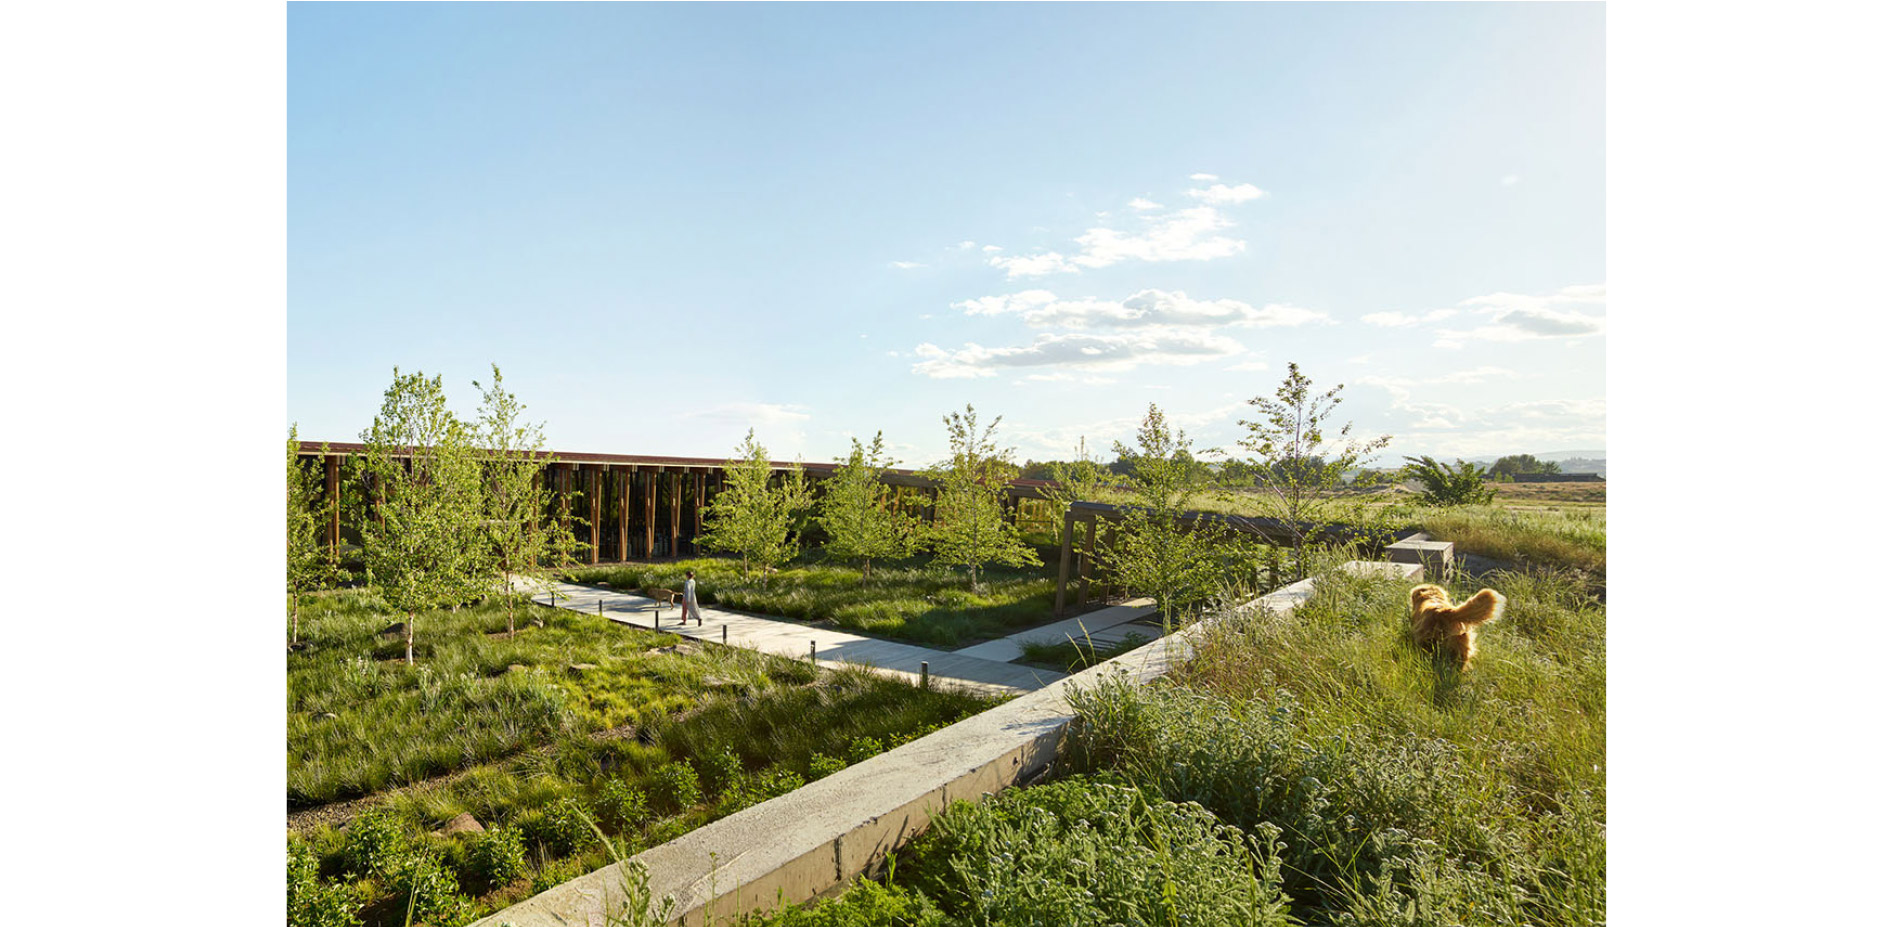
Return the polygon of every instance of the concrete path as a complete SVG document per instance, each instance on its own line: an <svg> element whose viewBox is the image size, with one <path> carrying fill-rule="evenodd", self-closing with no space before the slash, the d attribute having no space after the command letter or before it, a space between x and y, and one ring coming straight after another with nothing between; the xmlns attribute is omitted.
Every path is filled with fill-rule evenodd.
<svg viewBox="0 0 1900 927"><path fill-rule="evenodd" d="M741 646L796 659L811 659L815 648L817 662L824 666L863 665L915 683L927 661L932 685L942 685L982 694L1018 694L1036 690L1066 677L1063 673L1007 663L1020 655L1020 647L1010 646L1008 657L1002 660L871 638L786 620L747 615L702 605L703 624L680 626L680 606L661 606L649 597L597 587L556 582L554 605L586 614L598 614L618 622L639 627L659 630L708 642ZM541 605L550 603L545 591L535 598Z"/></svg>
<svg viewBox="0 0 1900 927"><path fill-rule="evenodd" d="M1008 662L1021 656L1023 643L1074 643L1078 646L1089 646L1087 640L1098 644L1115 643L1132 634L1150 641L1162 636L1159 628L1131 623L1154 616L1157 610L1152 599L1140 598L1013 634L1003 638L984 642L954 651L956 655Z"/></svg>

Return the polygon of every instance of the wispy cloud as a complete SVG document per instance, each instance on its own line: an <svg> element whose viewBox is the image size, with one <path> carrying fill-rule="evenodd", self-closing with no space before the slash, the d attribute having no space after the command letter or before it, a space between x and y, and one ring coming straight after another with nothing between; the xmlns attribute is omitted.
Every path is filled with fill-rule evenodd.
<svg viewBox="0 0 1900 927"><path fill-rule="evenodd" d="M1380 312L1362 315L1360 321L1380 327L1408 327L1431 322L1441 321L1456 315L1459 310L1451 309L1441 309L1419 314L1411 314L1395 311Z"/></svg>
<svg viewBox="0 0 1900 927"><path fill-rule="evenodd" d="M1161 262L1210 260L1240 254L1246 247L1245 241L1219 234L1236 223L1219 209L1265 197L1267 193L1249 182L1236 185L1218 184L1187 190L1187 195L1203 204L1164 214L1141 217L1142 227L1134 232L1103 226L1088 229L1074 240L1080 249L1071 254L1053 251L1024 255L991 257L988 262L1012 279L1106 267L1127 261ZM1160 203L1138 197L1127 204L1142 213L1163 209ZM1195 175L1192 179L1204 181L1216 180L1212 175Z"/></svg>
<svg viewBox="0 0 1900 927"><path fill-rule="evenodd" d="M891 261L890 266L897 269L906 270L919 268L925 266L921 263L905 261Z"/></svg>
<svg viewBox="0 0 1900 927"><path fill-rule="evenodd" d="M1067 328L1176 326L1199 327L1241 326L1246 327L1280 327L1331 322L1325 313L1307 308L1277 304L1256 306L1234 299L1195 300L1182 292L1145 289L1119 301L1092 299L1062 299L1050 290L1038 289L1003 295L982 297L954 304L968 315L1016 315L1033 327L1063 327Z"/></svg>
<svg viewBox="0 0 1900 927"><path fill-rule="evenodd" d="M1469 311L1488 318L1488 324L1465 330L1439 330L1435 347L1459 348L1469 341L1513 342L1544 338L1575 338L1602 335L1605 330L1604 308L1606 300L1606 289L1603 283L1566 287L1552 294L1542 296L1500 292L1461 301L1460 305Z"/></svg>
<svg viewBox="0 0 1900 927"><path fill-rule="evenodd" d="M1191 365L1243 353L1244 347L1233 339L1199 329L1160 328L1131 332L1041 334L1029 345L990 347L970 343L953 352L929 343L920 344L912 354L920 360L912 366L912 371L936 379L991 377L1003 370L1046 367L1105 371L1124 370L1146 364Z"/></svg>

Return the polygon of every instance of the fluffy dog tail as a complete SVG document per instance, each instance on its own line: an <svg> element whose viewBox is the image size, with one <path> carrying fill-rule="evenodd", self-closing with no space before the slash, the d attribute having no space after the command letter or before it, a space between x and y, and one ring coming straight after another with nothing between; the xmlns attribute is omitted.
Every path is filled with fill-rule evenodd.
<svg viewBox="0 0 1900 927"><path fill-rule="evenodd" d="M1489 588L1483 588L1452 610L1450 619L1462 625L1479 625L1501 617L1506 600L1501 594Z"/></svg>

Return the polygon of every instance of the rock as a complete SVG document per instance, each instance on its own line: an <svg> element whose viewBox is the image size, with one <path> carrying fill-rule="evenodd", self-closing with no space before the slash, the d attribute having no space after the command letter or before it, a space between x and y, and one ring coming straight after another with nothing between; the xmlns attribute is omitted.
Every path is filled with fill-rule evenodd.
<svg viewBox="0 0 1900 927"><path fill-rule="evenodd" d="M386 635L399 635L405 633L407 627L405 622L395 622L384 629L379 634Z"/></svg>
<svg viewBox="0 0 1900 927"><path fill-rule="evenodd" d="M521 664L510 664L507 668L507 672L526 672L530 670L529 666Z"/></svg>
<svg viewBox="0 0 1900 927"><path fill-rule="evenodd" d="M576 663L567 665L566 670L573 675L580 675L586 671L598 668L596 664L588 663Z"/></svg>
<svg viewBox="0 0 1900 927"><path fill-rule="evenodd" d="M447 835L453 835L467 833L481 833L485 831L484 826L469 813L464 812L447 823L439 833Z"/></svg>
<svg viewBox="0 0 1900 927"><path fill-rule="evenodd" d="M338 717L336 713L328 711L313 712L313 718L320 720L334 719Z"/></svg>

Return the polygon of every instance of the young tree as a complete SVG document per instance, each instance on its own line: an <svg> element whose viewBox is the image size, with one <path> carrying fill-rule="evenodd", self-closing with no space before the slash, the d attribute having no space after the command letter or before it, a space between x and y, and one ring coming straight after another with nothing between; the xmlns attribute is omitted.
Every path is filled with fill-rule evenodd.
<svg viewBox="0 0 1900 927"><path fill-rule="evenodd" d="M287 528L286 586L291 624L289 644L297 644L300 634L300 605L302 595L335 581L340 572L327 547L320 543L317 511L323 496L322 475L299 464L297 430L293 423L287 441L286 506Z"/></svg>
<svg viewBox="0 0 1900 927"><path fill-rule="evenodd" d="M1131 462L1131 486L1137 503L1125 510L1113 543L1107 549L1105 559L1109 572L1131 591L1154 597L1168 628L1185 608L1214 597L1221 589L1231 557L1229 546L1221 541L1213 527L1196 522L1186 526L1189 498L1212 476L1205 465L1193 466L1192 445L1182 430L1170 433L1163 411L1151 404L1132 448L1116 443L1117 456Z"/></svg>
<svg viewBox="0 0 1900 927"><path fill-rule="evenodd" d="M525 581L531 589L546 588L555 572L576 564L579 544L572 529L571 507L553 505L554 496L543 480L544 467L556 459L541 453L545 441L541 425L522 422L524 407L512 393L505 391L499 365L492 365L492 383L482 392L483 402L476 429L483 480L481 529L500 572L500 587L507 605L508 634L515 634L514 606L517 580Z"/></svg>
<svg viewBox="0 0 1900 927"><path fill-rule="evenodd" d="M758 443L751 429L738 450L738 459L727 461L727 486L710 501L702 541L707 548L738 553L742 558L742 572L748 572L755 563L765 572L797 554L798 540L794 530L799 514L812 505L812 494L799 465L774 486L772 467L765 448Z"/></svg>
<svg viewBox="0 0 1900 927"><path fill-rule="evenodd" d="M1433 506L1448 506L1468 504L1481 505L1491 503L1497 490L1484 486L1484 472L1475 464L1461 460L1456 461L1456 466L1441 463L1428 456L1404 458L1407 462L1402 472L1406 478L1418 480L1425 488L1425 504Z"/></svg>
<svg viewBox="0 0 1900 927"><path fill-rule="evenodd" d="M1048 464L1049 477L1056 485L1040 489L1039 494L1054 504L1059 512L1066 511L1070 503L1080 501L1101 501L1116 484L1107 468L1088 455L1085 439L1079 439L1076 451L1076 461L1053 461Z"/></svg>
<svg viewBox="0 0 1900 927"><path fill-rule="evenodd" d="M1351 440L1352 423L1345 424L1331 440L1325 434L1324 424L1342 401L1343 383L1322 394L1314 394L1311 379L1302 375L1296 363L1288 363L1288 375L1272 397L1259 396L1248 401L1263 417L1263 421L1240 420L1247 434L1238 443L1256 455L1256 467L1268 489L1269 511L1284 522L1295 535L1294 565L1302 575L1310 568L1310 540L1317 527L1314 522L1324 506L1322 491L1337 485L1345 474L1391 441L1389 435L1362 441Z"/></svg>
<svg viewBox="0 0 1900 927"><path fill-rule="evenodd" d="M980 432L974 407L966 404L966 413L946 415L943 419L950 434L952 453L950 460L926 471L938 484L934 523L925 528L924 537L939 564L969 571L971 588L976 591L982 567L991 563L1024 566L1039 562L1036 554L1004 519L1003 500L1008 482L1017 472L1008 461L1008 450L999 451L993 437L1000 415Z"/></svg>
<svg viewBox="0 0 1900 927"><path fill-rule="evenodd" d="M848 562L862 562L863 582L868 584L872 560L897 559L910 555L915 546L916 521L901 511L889 509L880 504L884 489L881 478L892 462L884 452L880 430L867 449L854 437L850 456L839 461L842 465L824 484L825 494L819 501L818 522L827 535L826 554L832 558Z"/></svg>
<svg viewBox="0 0 1900 927"><path fill-rule="evenodd" d="M380 414L363 434L365 468L374 476L377 491L376 514L363 524L365 558L384 600L405 615L405 657L413 665L415 625L419 612L456 605L483 594L494 575L492 554L480 540L483 511L480 465L465 425L448 410L440 376L404 375L397 369Z"/></svg>

